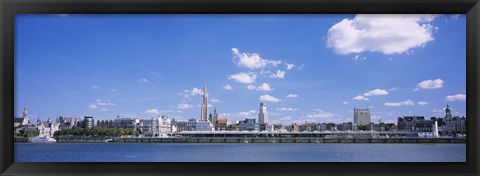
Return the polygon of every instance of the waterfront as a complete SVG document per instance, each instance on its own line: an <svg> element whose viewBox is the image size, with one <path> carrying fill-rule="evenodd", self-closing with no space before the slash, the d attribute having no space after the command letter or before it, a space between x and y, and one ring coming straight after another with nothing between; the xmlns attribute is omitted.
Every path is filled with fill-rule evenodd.
<svg viewBox="0 0 480 176"><path fill-rule="evenodd" d="M15 162L466 162L466 144L205 144L151 143L55 143L48 144L31 143L15 143Z"/></svg>

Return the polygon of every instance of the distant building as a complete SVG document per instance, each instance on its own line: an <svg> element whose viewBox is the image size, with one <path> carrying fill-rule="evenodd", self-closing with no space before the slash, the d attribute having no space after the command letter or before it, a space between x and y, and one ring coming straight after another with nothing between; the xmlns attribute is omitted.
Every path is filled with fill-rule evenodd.
<svg viewBox="0 0 480 176"><path fill-rule="evenodd" d="M25 107L23 112L23 116L19 118L14 118L14 128L22 127L23 126L27 126L31 124L29 120L29 116L27 108Z"/></svg>
<svg viewBox="0 0 480 176"><path fill-rule="evenodd" d="M36 127L39 132L39 137L53 137L54 132L59 130L59 124L55 122L53 122L49 117L48 119L45 123L45 121L41 121L38 117Z"/></svg>
<svg viewBox="0 0 480 176"><path fill-rule="evenodd" d="M203 94L202 98L201 111L201 116L200 121L208 121L208 95L206 85L206 83L204 83Z"/></svg>
<svg viewBox="0 0 480 176"><path fill-rule="evenodd" d="M354 108L354 123L357 125L369 125L371 122L371 116L368 108L366 109L360 109Z"/></svg>
<svg viewBox="0 0 480 176"><path fill-rule="evenodd" d="M74 127L78 127L78 126L80 122L79 118L75 117L66 117L60 116L57 120L58 124L59 122L59 127L61 130L66 129L70 129Z"/></svg>
<svg viewBox="0 0 480 176"><path fill-rule="evenodd" d="M84 116L83 124L83 128L90 128L94 127L94 120L92 116Z"/></svg>
<svg viewBox="0 0 480 176"><path fill-rule="evenodd" d="M465 117L460 117L458 116L452 117L451 110L449 107L449 105L448 104L445 110L445 118L442 120L445 122L445 126L443 126L443 131L447 133L447 134L456 133L464 133L466 132L465 125L465 121L466 121Z"/></svg>
<svg viewBox="0 0 480 176"><path fill-rule="evenodd" d="M267 112L266 105L265 103L260 103L258 118L258 123L263 124L268 124L268 116Z"/></svg>
<svg viewBox="0 0 480 176"><path fill-rule="evenodd" d="M236 123L236 125L239 131L251 131L256 130L256 126L255 120L254 118L250 119L246 118L245 120L240 120L242 121L238 120ZM257 129L258 131L259 127ZM257 125L258 126L258 123Z"/></svg>
<svg viewBox="0 0 480 176"><path fill-rule="evenodd" d="M353 129L353 124L352 122L344 123L346 122L339 124L336 125L337 130L344 131L354 130Z"/></svg>
<svg viewBox="0 0 480 176"><path fill-rule="evenodd" d="M218 121L219 116L216 111L216 109L214 109L214 113L213 114L209 114L209 118L208 121L212 123L212 126L215 126L217 123L217 119Z"/></svg>
<svg viewBox="0 0 480 176"><path fill-rule="evenodd" d="M424 116L417 116L413 115L415 116L408 116L398 117L397 122L399 132L400 131L415 131L415 129L416 125L420 123L425 120Z"/></svg>
<svg viewBox="0 0 480 176"><path fill-rule="evenodd" d="M96 126L100 127L109 128L114 128L114 124L113 120L98 120Z"/></svg>
<svg viewBox="0 0 480 176"><path fill-rule="evenodd" d="M223 131L227 130L227 124L228 120L226 119L218 119L217 121L216 119L215 131Z"/></svg>

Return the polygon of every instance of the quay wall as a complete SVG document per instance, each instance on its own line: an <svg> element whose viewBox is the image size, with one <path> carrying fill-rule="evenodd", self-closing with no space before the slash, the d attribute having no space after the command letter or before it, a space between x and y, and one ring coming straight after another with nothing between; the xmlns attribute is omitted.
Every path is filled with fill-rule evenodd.
<svg viewBox="0 0 480 176"><path fill-rule="evenodd" d="M114 138L112 142L123 143L466 143L466 138L363 138L359 139L351 138Z"/></svg>

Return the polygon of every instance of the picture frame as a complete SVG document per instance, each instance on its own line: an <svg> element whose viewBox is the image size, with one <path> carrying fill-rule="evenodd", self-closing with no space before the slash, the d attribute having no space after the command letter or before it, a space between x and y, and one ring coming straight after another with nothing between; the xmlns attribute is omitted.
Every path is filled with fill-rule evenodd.
<svg viewBox="0 0 480 176"><path fill-rule="evenodd" d="M480 7L478 0L387 0L310 0L211 0L207 1L189 0L119 0L115 1L109 0L2 0L0 4L1 22L0 50L1 56L1 78L0 95L1 99L0 118L0 175L174 175L267 175L417 175L479 175L478 161L480 148L478 144L480 140L478 128L480 124L478 118L480 101L478 95L480 90L478 84L480 73L479 55ZM354 163L350 162L340 163L194 163L189 162L181 163L45 163L14 163L13 134L14 84L14 18L15 14L348 14L466 14L467 18L467 112L468 116L474 118L467 118L467 163Z"/></svg>

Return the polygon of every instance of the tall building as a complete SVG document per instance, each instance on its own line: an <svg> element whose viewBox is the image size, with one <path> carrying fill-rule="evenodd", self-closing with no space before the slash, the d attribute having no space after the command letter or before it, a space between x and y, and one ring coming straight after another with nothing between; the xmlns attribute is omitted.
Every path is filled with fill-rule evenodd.
<svg viewBox="0 0 480 176"><path fill-rule="evenodd" d="M371 116L368 108L366 109L360 109L354 108L354 123L357 125L369 125L371 122Z"/></svg>
<svg viewBox="0 0 480 176"><path fill-rule="evenodd" d="M201 116L200 121L207 121L208 119L208 95L206 85L206 83L204 83L203 94L202 99L201 112Z"/></svg>
<svg viewBox="0 0 480 176"><path fill-rule="evenodd" d="M218 115L216 111L216 110L215 108L213 114L209 114L208 122L209 121L214 127L216 124L218 119Z"/></svg>
<svg viewBox="0 0 480 176"><path fill-rule="evenodd" d="M260 103L258 118L258 122L261 124L268 124L268 116L266 108L266 104L262 103Z"/></svg>
<svg viewBox="0 0 480 176"><path fill-rule="evenodd" d="M94 127L94 120L92 116L84 116L83 125L84 128L89 128L89 129L93 127Z"/></svg>

